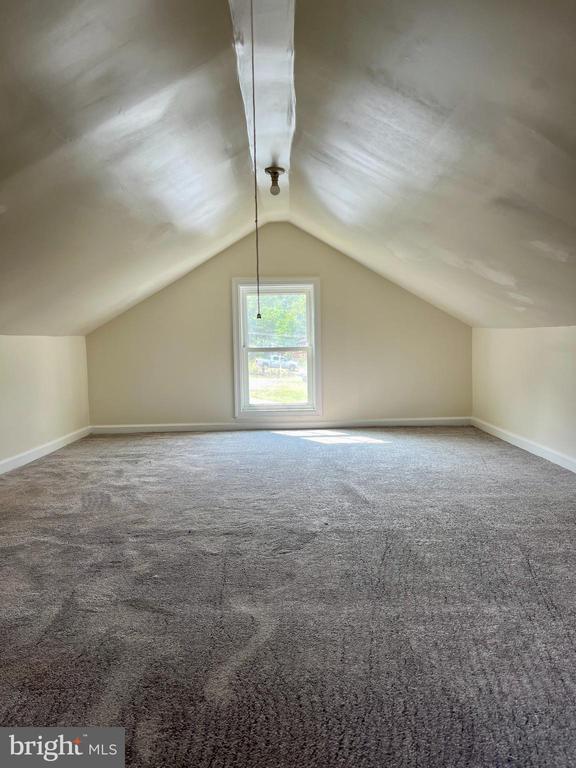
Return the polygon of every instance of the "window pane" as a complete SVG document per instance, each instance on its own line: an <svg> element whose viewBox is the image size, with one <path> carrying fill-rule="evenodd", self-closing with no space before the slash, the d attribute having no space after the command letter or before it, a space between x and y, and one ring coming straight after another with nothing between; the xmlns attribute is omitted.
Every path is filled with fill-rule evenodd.
<svg viewBox="0 0 576 768"><path fill-rule="evenodd" d="M257 319L257 297L255 293L251 293L246 296L247 308L247 332L246 345L250 347L283 347L306 346L308 342L307 313L307 295L303 293L279 293L275 294L262 292L260 297L261 319Z"/></svg>
<svg viewBox="0 0 576 768"><path fill-rule="evenodd" d="M275 353L261 353L251 350L248 355L249 387L249 405L270 405L277 406L304 405L308 403L308 386L307 355L305 351L293 351L281 354Z"/></svg>

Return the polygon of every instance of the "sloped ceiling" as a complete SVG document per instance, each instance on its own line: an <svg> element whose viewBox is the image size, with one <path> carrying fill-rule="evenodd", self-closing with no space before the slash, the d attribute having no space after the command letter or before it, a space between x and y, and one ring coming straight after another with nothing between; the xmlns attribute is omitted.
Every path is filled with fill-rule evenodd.
<svg viewBox="0 0 576 768"><path fill-rule="evenodd" d="M265 103L257 116L267 150L289 140L274 134L274 104L284 109L295 88L295 134L289 155L274 149L289 167L289 193L274 203L260 182L264 219L287 219L470 324L488 326L576 325L576 4L570 0L319 0L296 3L295 21L279 13L276 0L256 0L257 85ZM245 0L184 0L0 0L0 333L66 334L87 332L193 268L250 230L253 221L247 116ZM261 157L262 168L276 158Z"/></svg>
<svg viewBox="0 0 576 768"><path fill-rule="evenodd" d="M169 283L247 232L253 218L250 194L250 157L232 39L232 26L227 2L213 0L0 0L0 211L0 332L53 334L84 333Z"/></svg>
<svg viewBox="0 0 576 768"><path fill-rule="evenodd" d="M475 326L576 325L576 3L567 0L317 0L299 3L296 16L296 65L297 131L292 160L292 210L300 225L372 268Z"/></svg>

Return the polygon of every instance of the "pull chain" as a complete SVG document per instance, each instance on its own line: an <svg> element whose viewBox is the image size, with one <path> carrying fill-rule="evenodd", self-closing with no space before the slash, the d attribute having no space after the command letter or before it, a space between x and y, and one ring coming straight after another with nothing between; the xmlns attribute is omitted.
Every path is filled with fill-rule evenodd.
<svg viewBox="0 0 576 768"><path fill-rule="evenodd" d="M260 267L259 260L258 197L257 170L257 142L256 119L255 73L255 56L254 33L254 17L253 0L250 0L251 22L251 61L252 83L253 142L253 163L254 185L255 232L256 256L257 305L257 313L256 318L261 320L260 303Z"/></svg>

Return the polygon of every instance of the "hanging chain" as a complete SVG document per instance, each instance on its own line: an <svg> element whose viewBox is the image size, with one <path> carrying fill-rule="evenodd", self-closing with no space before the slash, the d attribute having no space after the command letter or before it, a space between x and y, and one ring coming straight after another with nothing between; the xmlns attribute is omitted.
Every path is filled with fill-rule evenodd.
<svg viewBox="0 0 576 768"><path fill-rule="evenodd" d="M261 319L260 306L260 270L259 255L258 202L257 163L257 142L256 119L255 73L255 56L254 33L254 17L253 0L250 0L251 22L251 61L252 83L252 105L253 127L253 162L254 184L255 235L256 255L257 306L257 319Z"/></svg>

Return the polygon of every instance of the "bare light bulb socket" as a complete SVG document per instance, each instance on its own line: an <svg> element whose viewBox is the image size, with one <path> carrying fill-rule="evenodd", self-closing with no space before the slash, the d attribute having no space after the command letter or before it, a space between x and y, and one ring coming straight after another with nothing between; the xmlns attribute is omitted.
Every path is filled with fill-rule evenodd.
<svg viewBox="0 0 576 768"><path fill-rule="evenodd" d="M265 171L271 178L271 182L270 193L275 196L280 195L279 176L285 173L285 169L281 167L277 166L270 166L265 169Z"/></svg>

